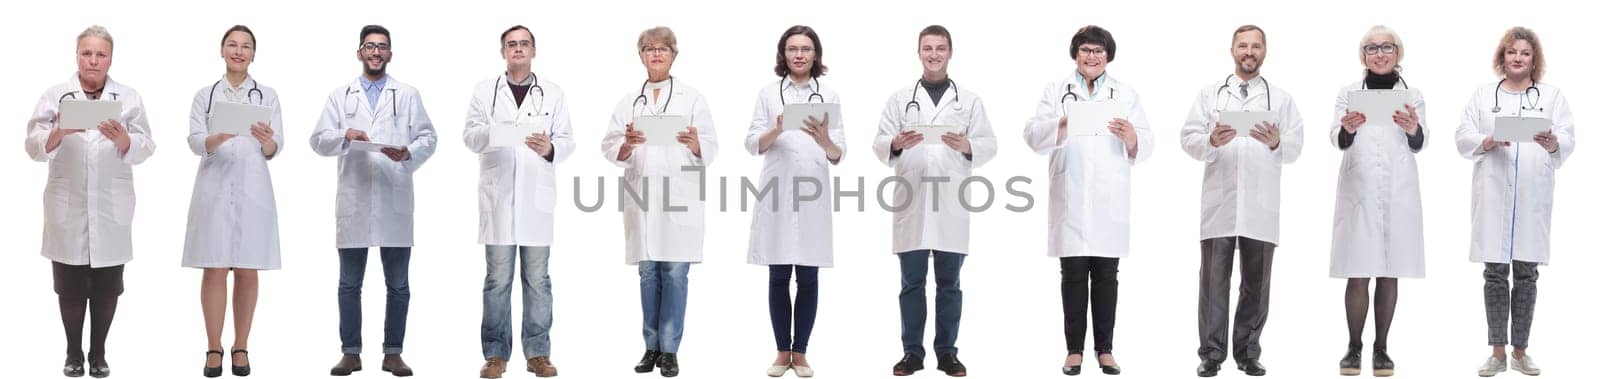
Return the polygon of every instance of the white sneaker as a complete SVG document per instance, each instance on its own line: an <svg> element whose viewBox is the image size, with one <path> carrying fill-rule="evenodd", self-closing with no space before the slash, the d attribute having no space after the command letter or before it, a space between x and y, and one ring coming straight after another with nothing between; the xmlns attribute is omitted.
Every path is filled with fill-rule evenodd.
<svg viewBox="0 0 1600 379"><path fill-rule="evenodd" d="M803 378L809 378L814 376L814 372L811 367L807 366L793 366L792 368L797 376Z"/></svg>
<svg viewBox="0 0 1600 379"><path fill-rule="evenodd" d="M1491 356L1479 367L1477 372L1480 377L1491 377L1507 370L1507 363L1505 359L1498 358Z"/></svg>
<svg viewBox="0 0 1600 379"><path fill-rule="evenodd" d="M766 372L769 377L782 377L791 367L787 365L774 365L769 367L769 368Z"/></svg>
<svg viewBox="0 0 1600 379"><path fill-rule="evenodd" d="M1523 357L1519 358L1514 357L1510 359L1510 364L1511 368L1526 375L1533 376L1540 375L1541 371L1539 367L1534 362L1531 356L1524 355Z"/></svg>

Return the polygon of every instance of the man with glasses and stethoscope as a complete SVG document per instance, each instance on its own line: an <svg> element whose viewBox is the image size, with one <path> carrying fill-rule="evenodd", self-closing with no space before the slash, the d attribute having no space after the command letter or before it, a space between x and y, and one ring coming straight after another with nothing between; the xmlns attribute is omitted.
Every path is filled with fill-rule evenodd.
<svg viewBox="0 0 1600 379"><path fill-rule="evenodd" d="M487 272L484 283L481 340L485 362L479 373L481 378L499 378L506 371L512 348L511 295L519 255L521 260L522 325L521 342L527 370L541 377L555 376L557 371L549 358L553 302L548 267L554 231L554 212L557 196L555 165L569 157L574 149L571 126L564 93L555 83L540 78L531 71L531 61L536 54L536 40L527 27L516 25L503 32L499 40L501 56L506 60L506 73L478 83L469 104L463 138L468 149L480 156L479 205L479 243L485 245Z"/></svg>
<svg viewBox="0 0 1600 379"><path fill-rule="evenodd" d="M370 25L363 28L356 55L363 64L363 75L356 81L332 91L310 140L311 148L320 156L338 156L338 185L336 201L336 237L340 263L340 276L338 296L343 357L330 373L336 376L344 376L361 369L361 291L369 247L379 246L388 295L384 329L382 370L398 376L410 376L412 371L401 358L409 299L408 269L413 238L413 174L435 151L437 137L416 89L398 82L385 73L392 56L389 31L382 26ZM357 142L382 144L380 153L352 148Z"/></svg>

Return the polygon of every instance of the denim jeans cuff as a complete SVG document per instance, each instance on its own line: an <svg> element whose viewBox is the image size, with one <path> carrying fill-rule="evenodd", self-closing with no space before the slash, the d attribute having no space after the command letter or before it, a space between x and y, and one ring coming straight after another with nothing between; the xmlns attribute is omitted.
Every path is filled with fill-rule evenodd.
<svg viewBox="0 0 1600 379"><path fill-rule="evenodd" d="M344 354L361 354L362 346L355 346L353 347L342 347L340 351Z"/></svg>
<svg viewBox="0 0 1600 379"><path fill-rule="evenodd" d="M402 347L383 347L383 354L388 355L394 355L401 354L403 349Z"/></svg>

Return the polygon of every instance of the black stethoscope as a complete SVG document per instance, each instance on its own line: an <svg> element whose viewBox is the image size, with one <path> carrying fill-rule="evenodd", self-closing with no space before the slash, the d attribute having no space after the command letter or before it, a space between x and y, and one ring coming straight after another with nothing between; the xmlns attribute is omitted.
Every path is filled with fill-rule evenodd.
<svg viewBox="0 0 1600 379"><path fill-rule="evenodd" d="M1523 110L1543 112L1543 108L1537 106L1542 97L1542 92L1537 86L1536 82L1521 94L1522 98L1527 98L1530 92L1534 94L1533 101L1520 107ZM1494 105L1491 110L1492 113L1499 113L1501 110L1499 94L1506 79L1503 79L1497 84L1494 96Z"/></svg>
<svg viewBox="0 0 1600 379"><path fill-rule="evenodd" d="M85 92L81 90L77 90L79 91L74 91L63 94L58 100L58 104L65 101L70 99L75 100L77 99L77 94ZM106 94L110 95L113 101L117 101L119 94L116 92L106 92ZM102 93L106 90L102 89ZM85 95L87 98L87 93Z"/></svg>
<svg viewBox="0 0 1600 379"><path fill-rule="evenodd" d="M817 78L812 78L811 94L806 98L806 103L810 103L813 98L818 99L820 103L827 103L826 98L817 91L820 89L820 80ZM791 84L794 83L787 76L780 80L778 88L778 93L780 101L780 105L786 105L786 98L783 92L784 87L783 86L784 81L788 79Z"/></svg>
<svg viewBox="0 0 1600 379"><path fill-rule="evenodd" d="M537 91L539 98L537 105L533 114L538 114L542 113L545 97L545 93L540 85L536 74L530 72L532 83L528 92ZM502 82L505 82L509 87L509 83L505 76L498 78L493 89L494 94L492 98L490 111L492 113L497 106L499 92L498 91Z"/></svg>
<svg viewBox="0 0 1600 379"><path fill-rule="evenodd" d="M258 100L253 104L260 105L264 105L264 94L259 88L259 83L252 79L251 82L251 88L247 91L246 102L249 103L252 95ZM205 114L210 115L211 113L214 96L218 87L223 82L219 80L211 86L210 92L208 92Z"/></svg>
<svg viewBox="0 0 1600 379"><path fill-rule="evenodd" d="M920 102L914 97L918 90L924 88L925 81L919 78L917 82L913 87L910 98L904 109L904 114L909 118L912 107L916 109L920 118L922 111ZM953 102L954 106L957 111L961 110L959 95L959 89L956 83L951 79L947 79L950 85L950 89L953 93ZM931 99L931 93L929 95Z"/></svg>
<svg viewBox="0 0 1600 379"><path fill-rule="evenodd" d="M1068 98L1070 97L1072 101L1076 102L1081 101L1081 97L1072 91L1076 83L1068 83L1065 94L1061 98L1059 102L1065 104ZM1115 94L1116 88L1112 87L1107 89L1110 91L1108 100L1116 100Z"/></svg>
<svg viewBox="0 0 1600 379"><path fill-rule="evenodd" d="M1272 103L1270 83L1264 78L1260 78L1264 87L1267 101L1267 111L1272 112ZM1228 82L1228 79L1235 78L1237 76L1231 73L1224 81L1215 94L1219 103L1222 99L1221 95L1225 90L1231 86ZM1220 104L1216 106L1217 111L1221 111L1221 106ZM1248 82L1246 81L1241 81L1241 88Z"/></svg>
<svg viewBox="0 0 1600 379"><path fill-rule="evenodd" d="M648 97L646 97L645 91L648 87L650 83L648 79L641 86L640 93L636 98L633 104L636 110L642 108L648 110ZM662 103L660 111L656 113L658 115L666 112L672 99L675 88L675 77L669 76L668 96L665 102Z"/></svg>
<svg viewBox="0 0 1600 379"><path fill-rule="evenodd" d="M353 118L360 107L351 107L349 99L351 94L363 93L362 91L353 87L347 87L347 89L344 100L343 108L345 108L345 114L346 118ZM393 88L387 88L382 91L390 91L392 116L394 117L398 117L397 101L397 91Z"/></svg>

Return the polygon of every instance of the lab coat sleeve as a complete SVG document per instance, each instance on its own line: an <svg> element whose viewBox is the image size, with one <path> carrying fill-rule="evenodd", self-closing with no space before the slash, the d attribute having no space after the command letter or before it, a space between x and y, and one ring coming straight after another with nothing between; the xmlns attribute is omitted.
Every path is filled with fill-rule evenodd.
<svg viewBox="0 0 1600 379"><path fill-rule="evenodd" d="M1028 120L1023 133L1024 140L1033 151L1040 154L1047 154L1063 145L1058 142L1059 138L1058 133L1060 116L1057 112L1057 107L1053 99L1052 86L1047 85L1036 105L1035 115Z"/></svg>
<svg viewBox="0 0 1600 379"><path fill-rule="evenodd" d="M1555 153L1551 154L1551 163L1553 168L1560 168L1575 149L1575 134L1573 116L1566 99L1559 91L1553 91L1558 93L1552 106L1552 128L1557 140L1558 147Z"/></svg>
<svg viewBox="0 0 1600 379"><path fill-rule="evenodd" d="M1415 110L1418 116L1418 124L1419 132L1423 137L1422 146L1413 150L1413 153L1417 153L1427 147L1429 140L1434 139L1433 135L1429 129L1426 114L1426 105L1422 93L1418 90L1412 90L1414 96L1410 103Z"/></svg>
<svg viewBox="0 0 1600 379"><path fill-rule="evenodd" d="M1210 136L1216 121L1212 119L1213 112L1205 105L1213 103L1207 100L1207 91L1202 90L1196 97L1180 133L1180 142L1184 151L1194 159L1205 162L1213 162L1219 154L1220 149L1211 145ZM1248 138L1248 127L1230 126L1247 135L1236 135L1236 139L1240 137ZM1280 151L1283 144L1280 140Z"/></svg>
<svg viewBox="0 0 1600 379"><path fill-rule="evenodd" d="M562 163L571 155L575 147L571 122L565 94L562 95L553 104L555 107L552 113L553 133L550 137L554 151L554 155L551 163Z"/></svg>
<svg viewBox="0 0 1600 379"><path fill-rule="evenodd" d="M480 84L475 89L467 107L467 112L463 134L463 141L468 150L476 154L480 154L487 150L491 143L491 133L489 128L492 122L489 106L480 95L493 90Z"/></svg>
<svg viewBox="0 0 1600 379"><path fill-rule="evenodd" d="M348 142L345 137L346 131L340 125L343 115L340 111L340 100L336 94L330 94L323 111L309 139L310 145L313 151L320 156L334 156L343 154L348 148Z"/></svg>
<svg viewBox="0 0 1600 379"><path fill-rule="evenodd" d="M1330 143L1337 149L1343 150L1339 143L1339 137L1342 127L1341 120L1349 108L1348 100L1349 89L1341 89L1336 98L1333 110L1333 114L1331 126L1329 133Z"/></svg>
<svg viewBox="0 0 1600 379"><path fill-rule="evenodd" d="M873 143L873 150L878 159L883 163L891 167L895 167L898 160L898 156L891 154L891 143L897 134L901 127L901 119L897 115L895 111L895 97L891 96L887 102L880 116L880 121L877 133Z"/></svg>
<svg viewBox="0 0 1600 379"><path fill-rule="evenodd" d="M631 161L636 157L631 155L625 160L617 159L626 141L626 132L629 121L630 109L626 108L627 105L619 103L614 112L608 125L606 133L601 142L601 150L606 160L624 169L632 167Z"/></svg>
<svg viewBox="0 0 1600 379"><path fill-rule="evenodd" d="M419 93L412 89L408 98L408 117L410 132L413 140L406 146L410 153L410 159L400 162L403 168L410 173L416 172L434 153L437 146L437 135L420 97Z"/></svg>
<svg viewBox="0 0 1600 379"><path fill-rule="evenodd" d="M1142 101L1139 96L1135 93L1132 98L1129 122L1132 123L1135 129L1137 144L1137 151L1135 156L1131 158L1131 163L1138 163L1147 159L1152 155L1155 148L1154 143L1154 137L1144 110L1142 106ZM1135 91L1129 90L1130 94Z"/></svg>
<svg viewBox="0 0 1600 379"><path fill-rule="evenodd" d="M829 136L831 141L838 146L840 153L839 162L842 162L848 150L844 131L843 108L843 103L842 98L835 94L832 98L841 105L840 114L830 115Z"/></svg>
<svg viewBox="0 0 1600 379"><path fill-rule="evenodd" d="M997 142L981 98L974 98L973 110L968 122L971 127L968 140L972 154L971 163L974 168L980 167L997 156Z"/></svg>
<svg viewBox="0 0 1600 379"><path fill-rule="evenodd" d="M704 96L698 96L693 107L691 125L696 128L700 146L701 153L700 157L695 157L685 149L686 153L690 155L691 161L701 166L709 166L716 158L719 146L712 116L709 106Z"/></svg>
<svg viewBox="0 0 1600 379"><path fill-rule="evenodd" d="M27 136L25 140L25 149L31 159L40 162L45 162L54 159L56 150L46 152L46 145L50 134L55 129L58 103L52 99L48 90L40 99L28 123Z"/></svg>
<svg viewBox="0 0 1600 379"><path fill-rule="evenodd" d="M762 135L775 126L771 124L776 120L775 115L769 114L767 99L763 94L765 90L757 93L757 99L748 131L743 145L749 154L758 156L763 154L759 149L759 141Z"/></svg>
<svg viewBox="0 0 1600 379"><path fill-rule="evenodd" d="M1482 159L1486 152L1482 147L1482 143L1487 136L1480 131L1477 124L1480 116L1476 99L1479 94L1475 94L1469 100L1464 110L1459 124L1455 134L1455 142L1459 153L1468 160L1475 162Z"/></svg>
<svg viewBox="0 0 1600 379"><path fill-rule="evenodd" d="M272 111L270 126L273 130L273 138L277 145L277 148L271 156L264 157L270 160L282 154L284 150L285 132L282 120L282 109L280 100L275 91L272 91L272 96L269 97Z"/></svg>
<svg viewBox="0 0 1600 379"><path fill-rule="evenodd" d="M146 112L141 96L135 94L131 99L131 108L127 109L128 114L124 118L123 122L130 141L129 149L122 157L123 162L130 165L136 165L142 163L152 155L156 147L152 137Z"/></svg>
<svg viewBox="0 0 1600 379"><path fill-rule="evenodd" d="M206 100L209 96L205 96L208 89L203 89L197 93L192 103L189 121L189 132L187 138L188 146L194 154L203 157L212 155L206 151L206 140L209 135L208 130L209 128L205 113Z"/></svg>
<svg viewBox="0 0 1600 379"><path fill-rule="evenodd" d="M1294 100L1288 96L1283 96L1287 99L1280 106L1278 123L1279 131L1279 147L1273 154L1278 157L1280 164L1287 164L1294 163L1302 153L1304 144L1304 133L1303 118Z"/></svg>

